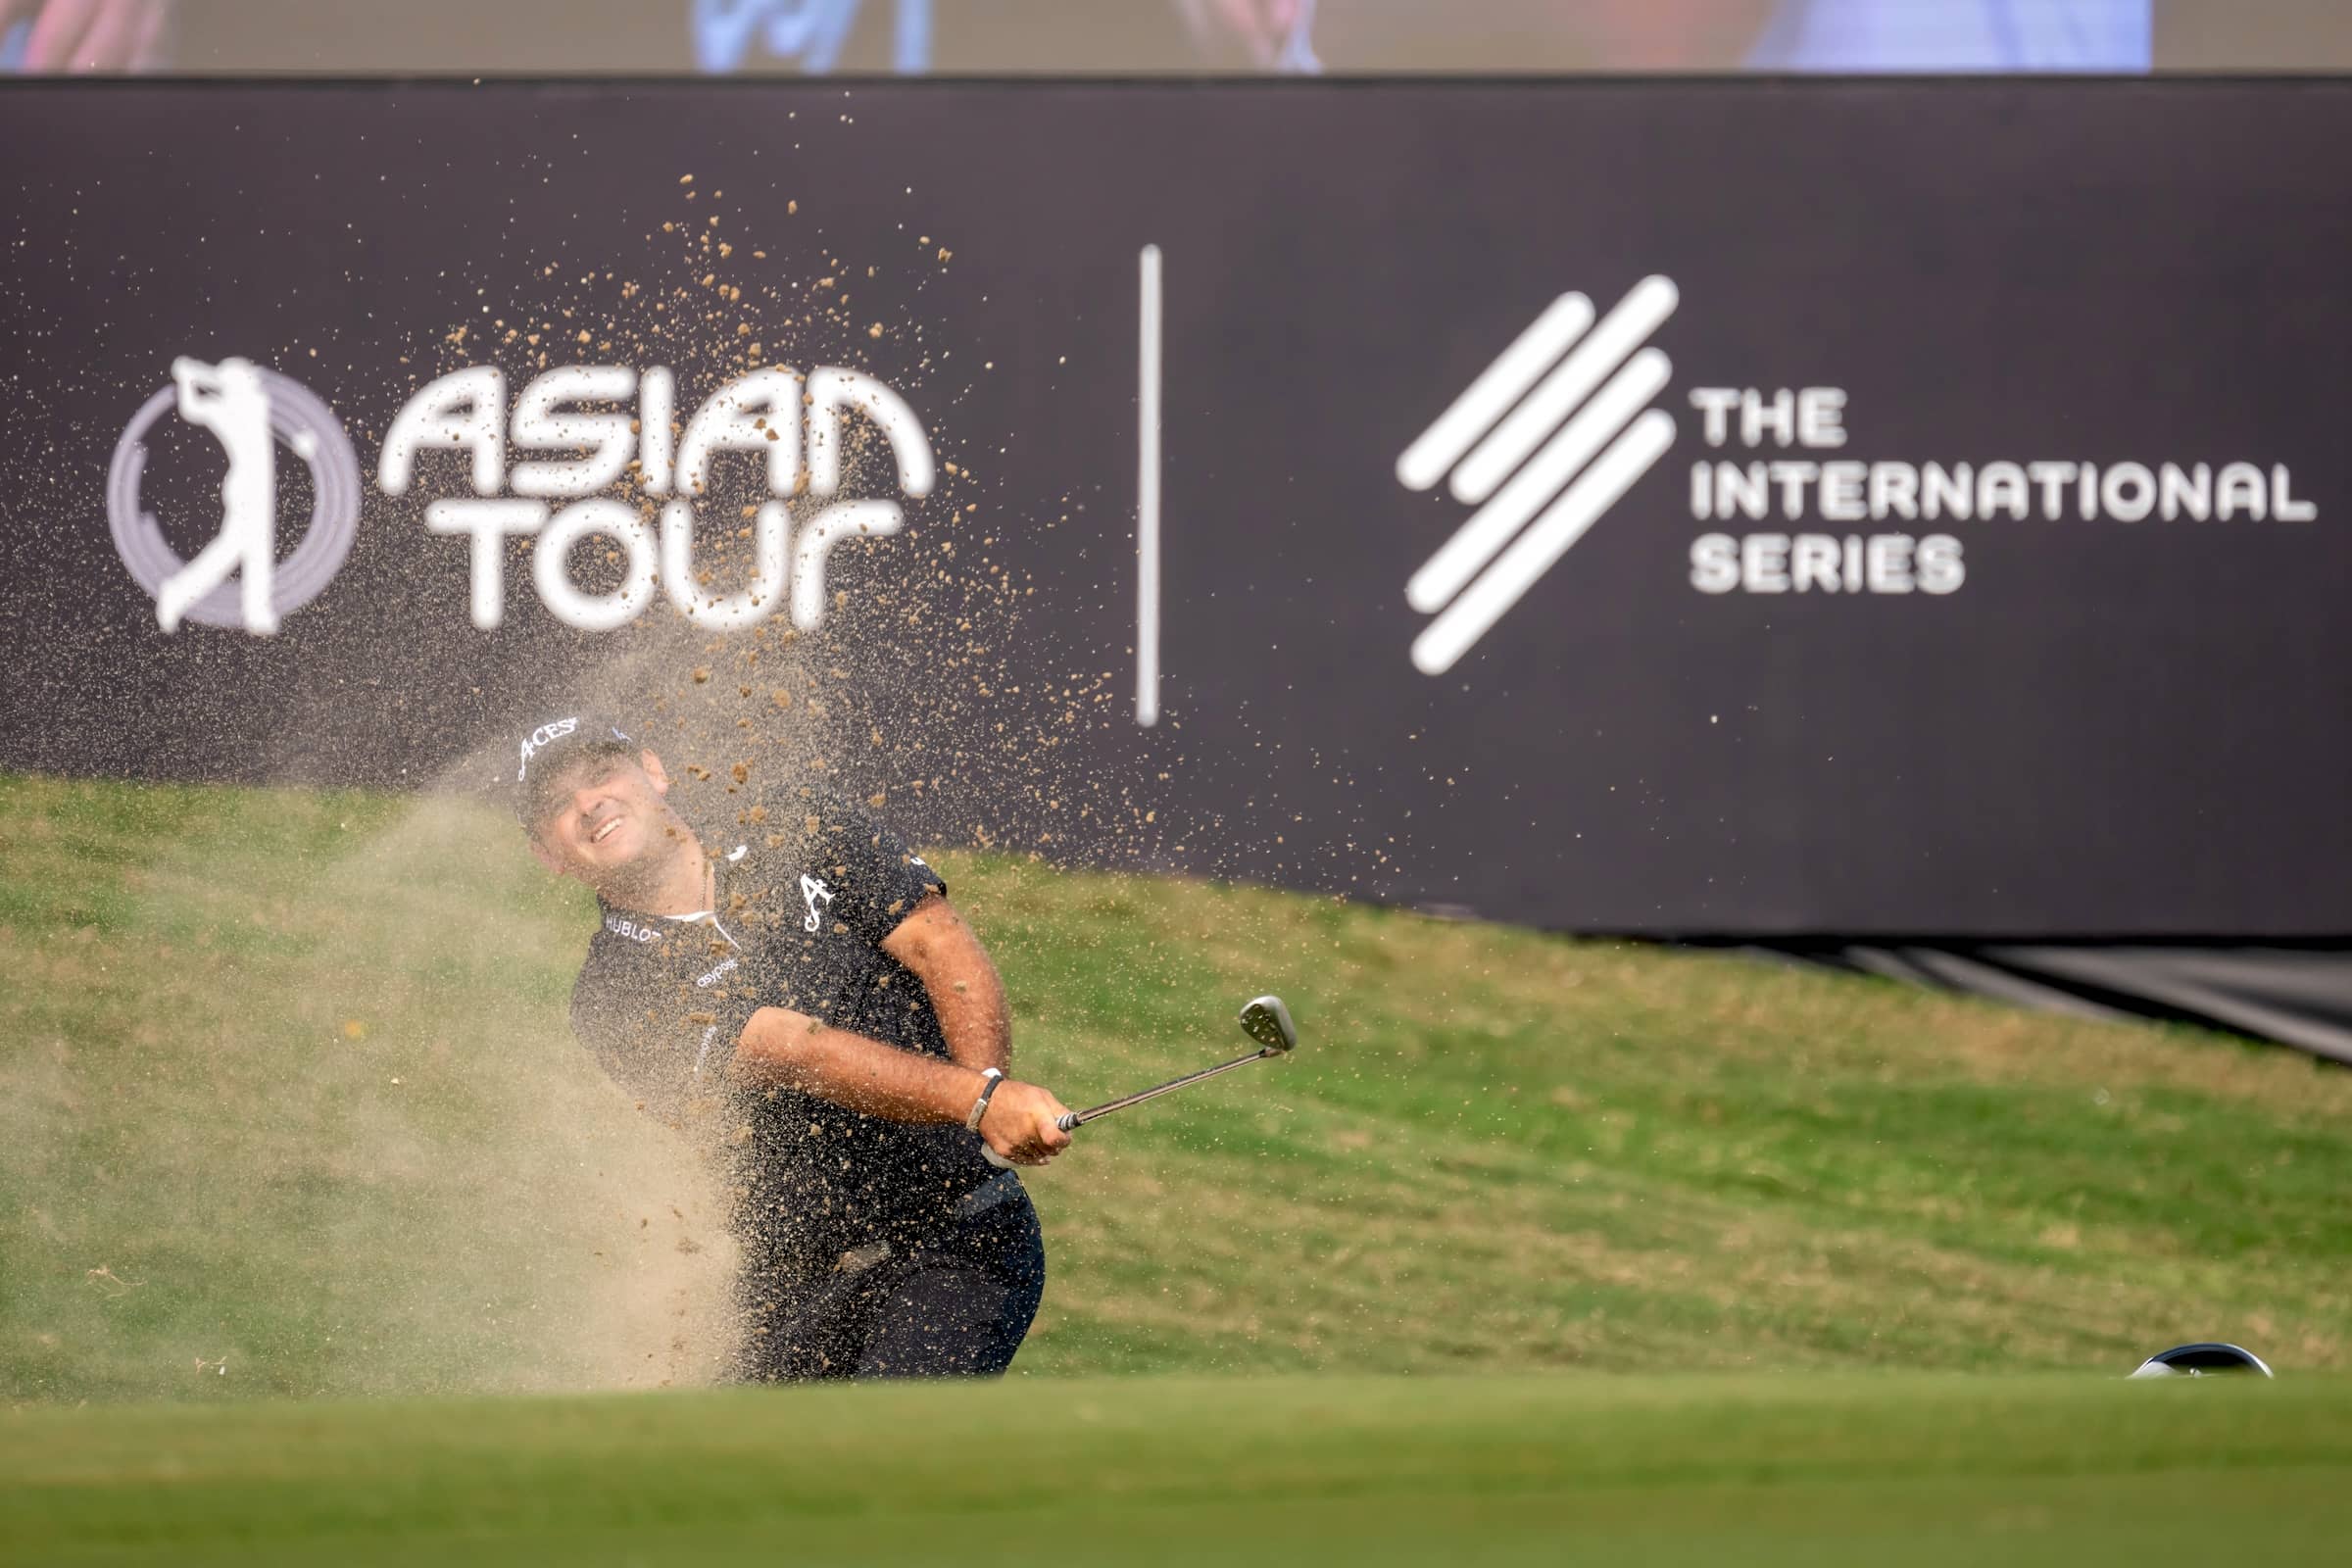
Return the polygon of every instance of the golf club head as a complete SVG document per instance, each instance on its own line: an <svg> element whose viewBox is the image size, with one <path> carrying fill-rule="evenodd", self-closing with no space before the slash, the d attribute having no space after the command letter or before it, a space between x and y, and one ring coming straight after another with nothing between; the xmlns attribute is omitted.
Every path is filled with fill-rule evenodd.
<svg viewBox="0 0 2352 1568"><path fill-rule="evenodd" d="M1297 1029L1282 1000L1278 996L1265 995L1251 1001L1240 1011L1239 1022L1244 1032L1272 1053L1286 1054L1294 1050L1298 1042Z"/></svg>

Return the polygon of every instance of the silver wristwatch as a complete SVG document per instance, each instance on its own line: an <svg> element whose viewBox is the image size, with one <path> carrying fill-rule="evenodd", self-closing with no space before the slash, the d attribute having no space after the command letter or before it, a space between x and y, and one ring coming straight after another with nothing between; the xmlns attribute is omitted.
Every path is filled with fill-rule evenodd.
<svg viewBox="0 0 2352 1568"><path fill-rule="evenodd" d="M1004 1076L1001 1069L990 1067L982 1070L984 1084L967 1116L965 1124L967 1131L977 1132L993 1096Z"/></svg>

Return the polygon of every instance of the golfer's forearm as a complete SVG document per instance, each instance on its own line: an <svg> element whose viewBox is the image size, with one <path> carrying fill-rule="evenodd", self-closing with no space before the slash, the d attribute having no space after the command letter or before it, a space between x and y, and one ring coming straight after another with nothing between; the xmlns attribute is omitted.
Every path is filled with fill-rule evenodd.
<svg viewBox="0 0 2352 1568"><path fill-rule="evenodd" d="M975 1070L909 1052L839 1029L785 1008L760 1008L746 1026L735 1054L735 1070L752 1084L792 1089L862 1113L906 1123L962 1123L979 1092L981 1081Z"/></svg>
<svg viewBox="0 0 2352 1568"><path fill-rule="evenodd" d="M976 963L960 965L946 983L926 987L952 1055L961 1065L975 1070L993 1066L1004 1071L1009 1066L1011 1036L1008 1004L1001 978L983 953Z"/></svg>
<svg viewBox="0 0 2352 1568"><path fill-rule="evenodd" d="M886 939L883 949L907 966L922 983L955 1061L973 1069L1009 1067L1011 1033L1008 1002L997 968L976 936L943 898L927 901Z"/></svg>

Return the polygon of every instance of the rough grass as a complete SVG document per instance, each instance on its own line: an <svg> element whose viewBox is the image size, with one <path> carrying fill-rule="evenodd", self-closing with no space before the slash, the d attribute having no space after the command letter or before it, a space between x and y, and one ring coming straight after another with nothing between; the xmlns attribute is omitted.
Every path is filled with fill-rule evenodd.
<svg viewBox="0 0 2352 1568"><path fill-rule="evenodd" d="M316 1563L712 1562L1294 1564L1789 1563L1816 1564L2339 1563L2352 1510L2352 1385L2339 1377L2264 1384L1879 1374L1813 1377L1093 1379L546 1398L0 1411L0 1559L16 1562Z"/></svg>
<svg viewBox="0 0 2352 1568"><path fill-rule="evenodd" d="M2125 1368L2158 1346L2199 1337L2244 1341L2292 1373L2352 1361L2352 1074L2195 1031L2060 1021L1862 979L1413 916L1249 889L1054 871L1009 858L944 857L955 896L998 955L1016 1002L1020 1069L1083 1104L1239 1050L1232 1010L1260 989L1288 996L1307 1040L1299 1054L1105 1122L1033 1186L1054 1247L1047 1304L1020 1364L1029 1373L1753 1368ZM583 899L541 878L499 814L459 801L0 777L0 1393L35 1401L599 1388L704 1378L727 1245L680 1150L603 1082L564 1034L562 1006L590 917Z"/></svg>

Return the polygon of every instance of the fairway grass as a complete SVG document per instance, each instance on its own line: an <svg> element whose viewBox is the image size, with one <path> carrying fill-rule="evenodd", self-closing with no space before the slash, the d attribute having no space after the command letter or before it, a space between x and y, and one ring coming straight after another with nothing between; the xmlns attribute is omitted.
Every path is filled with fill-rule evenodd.
<svg viewBox="0 0 2352 1568"><path fill-rule="evenodd" d="M0 1560L30 1563L572 1562L1017 1563L1060 1558L1116 1564L1701 1562L1871 1564L2338 1563L2352 1520L2352 1384L2340 1379L2131 1384L2117 1380L1851 1374L1823 1377L1022 1379L978 1386L882 1386L545 1398L19 1411L0 1415Z"/></svg>
<svg viewBox="0 0 2352 1568"><path fill-rule="evenodd" d="M1233 1008L1261 990L1286 995L1305 1036L1300 1052L1089 1127L1071 1156L1030 1179L1053 1251L1044 1309L1015 1368L1036 1378L1122 1373L1326 1374L2044 1369L2120 1374L2162 1346L2212 1337L2250 1345L2291 1381L2352 1365L2352 1073L2193 1030L2059 1020L1864 979L1620 943L1580 941L1244 888L1057 870L1009 857L944 854L938 863L1007 975L1020 1069L1081 1105L1238 1052ZM721 1347L728 1241L682 1148L604 1081L564 1032L564 999L594 913L579 890L543 878L499 811L449 798L0 778L0 1396L9 1403L201 1401L607 1390L706 1382ZM1066 1419L1067 1388L1007 1431Z"/></svg>

